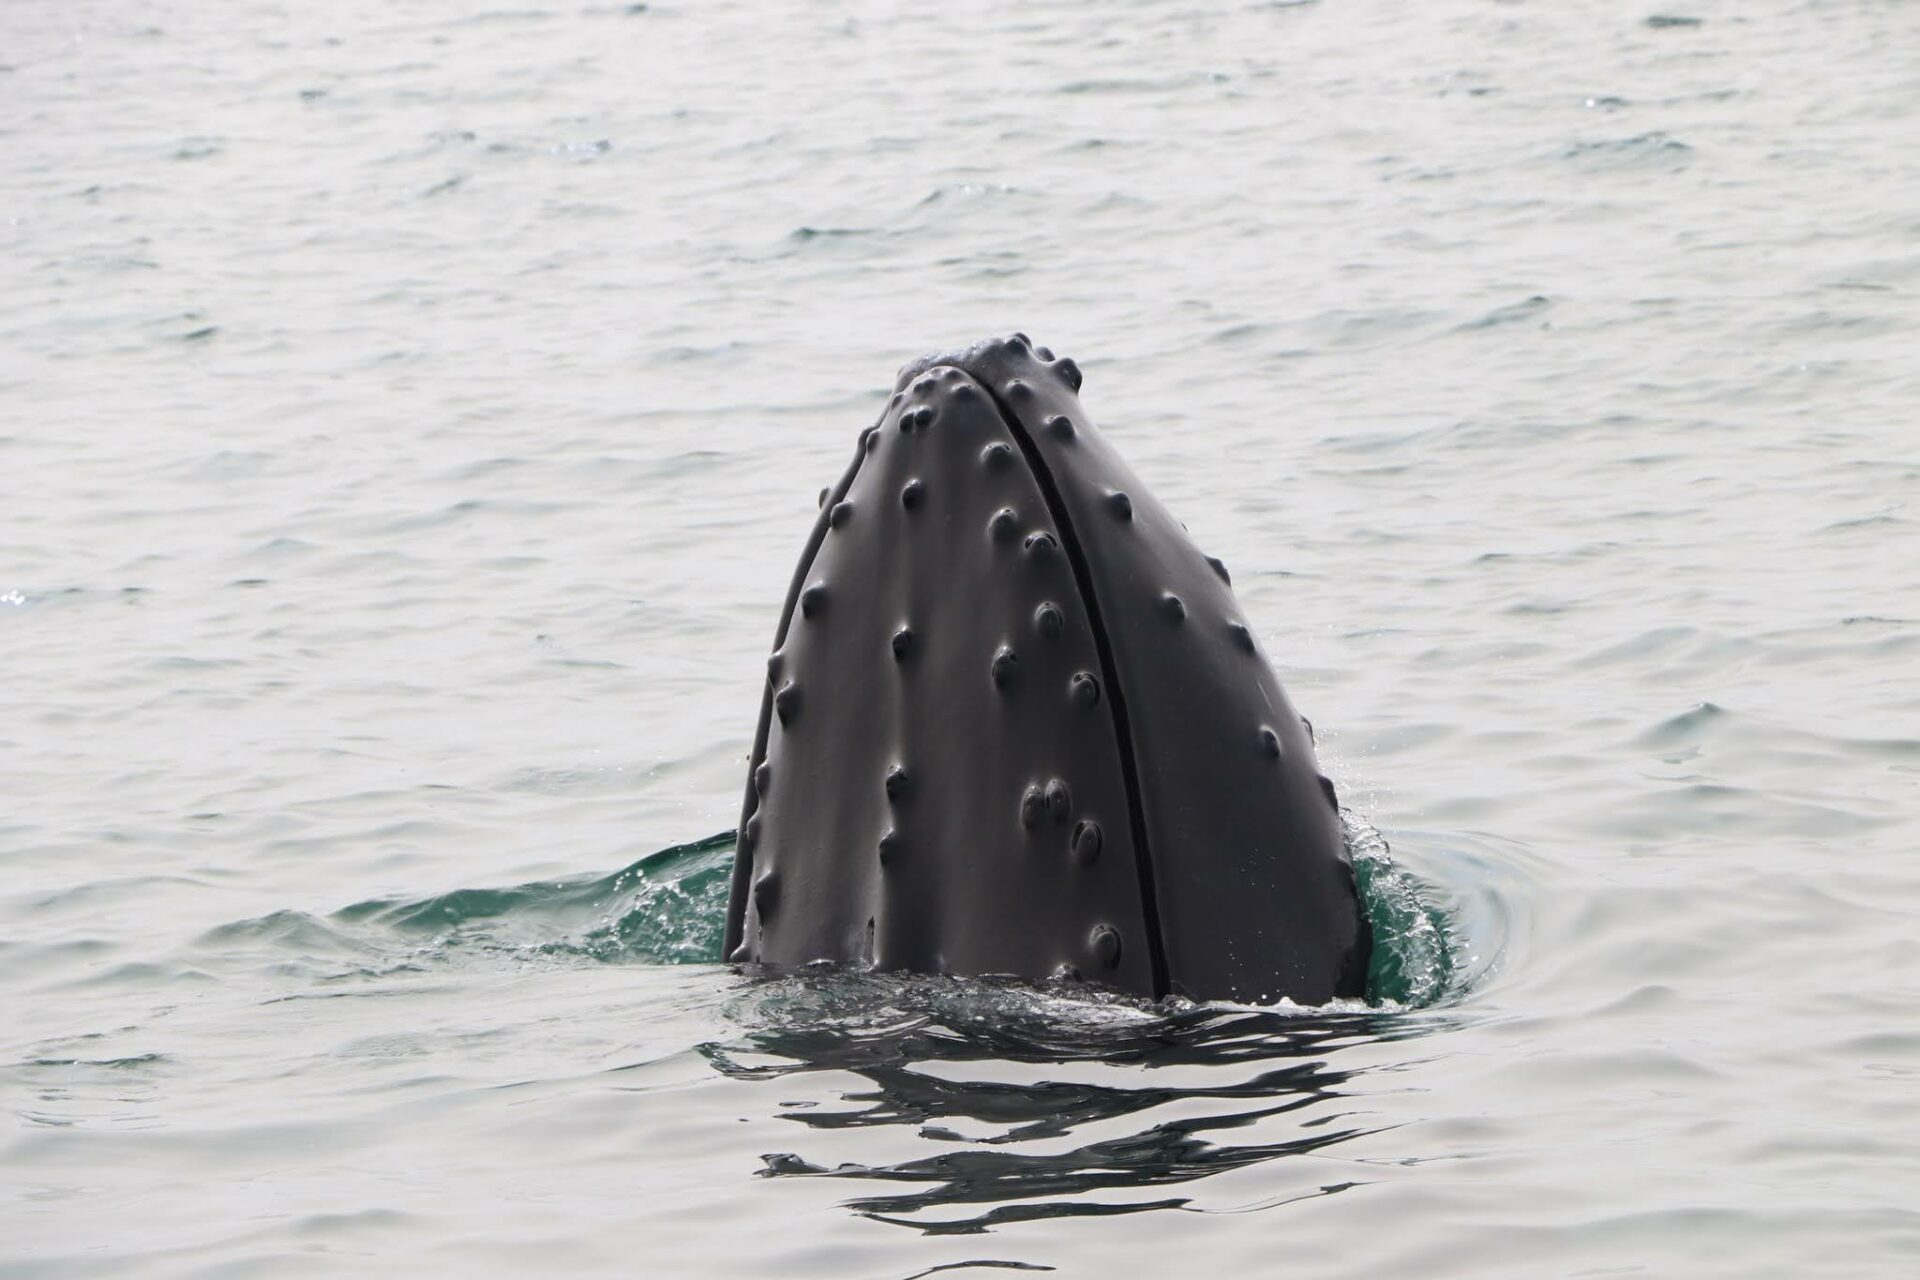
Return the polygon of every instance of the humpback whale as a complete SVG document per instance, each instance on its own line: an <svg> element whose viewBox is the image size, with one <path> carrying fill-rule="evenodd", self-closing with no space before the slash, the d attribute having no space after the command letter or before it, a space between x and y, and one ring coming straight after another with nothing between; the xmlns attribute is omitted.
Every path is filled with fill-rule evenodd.
<svg viewBox="0 0 1920 1280"><path fill-rule="evenodd" d="M822 505L787 594L770 658L738 835L724 946L729 960L789 967L823 961L891 970L1089 981L1140 996L1313 1004L1363 995L1372 941L1344 844L1335 787L1316 764L1311 728L1289 702L1232 590L1228 572L1141 483L1081 406L1079 367L1018 334L911 361Z"/></svg>

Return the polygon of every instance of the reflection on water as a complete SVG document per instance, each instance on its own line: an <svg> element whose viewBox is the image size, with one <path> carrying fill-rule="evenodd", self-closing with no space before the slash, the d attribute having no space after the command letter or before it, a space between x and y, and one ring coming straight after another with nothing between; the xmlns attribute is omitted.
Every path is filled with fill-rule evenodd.
<svg viewBox="0 0 1920 1280"><path fill-rule="evenodd" d="M1343 1153L1257 1205L1206 1203L1189 1186L1214 1174L1290 1158L1329 1155L1351 1140L1389 1130L1367 1096L1389 1086L1377 1078L1404 1064L1364 1050L1461 1024L1463 998L1486 966L1473 964L1473 945L1499 952L1505 926L1477 921L1471 905L1492 880L1478 870L1430 882L1395 860L1378 830L1347 812L1346 837L1376 942L1367 998L1314 1009L1141 1001L1094 987L813 968L785 974L751 968L725 1013L741 1034L698 1050L725 1079L784 1083L772 1116L802 1125L800 1149L762 1154L762 1178L836 1178L869 1185L845 1203L858 1215L935 1235L973 1233L1021 1220L1126 1214L1165 1209L1230 1213L1333 1194L1361 1184L1351 1173L1373 1166ZM654 852L610 874L358 902L323 917L285 911L220 927L199 940L199 949L272 961L336 977L342 955L353 959L352 975L486 961L589 964L716 963L734 838L723 833Z"/></svg>
<svg viewBox="0 0 1920 1280"><path fill-rule="evenodd" d="M1248 1165L1327 1152L1350 1139L1383 1131L1356 1090L1359 1071L1335 1064L1335 1056L1359 1045L1411 1039L1457 1023L1463 1014L1388 1012L1358 1006L1307 1011L1171 1003L1158 1006L1015 984L822 972L765 981L738 1000L734 1016L754 1026L741 1039L701 1049L720 1073L742 1080L822 1078L820 1096L782 1102L777 1115L820 1137L866 1128L908 1133L939 1150L903 1159L828 1164L801 1151L765 1154L761 1177L831 1177L881 1185L846 1202L858 1214L936 1234L973 1233L1020 1220L1194 1208L1191 1195L1154 1193ZM1336 1177L1287 1199L1336 1194L1360 1183Z"/></svg>
<svg viewBox="0 0 1920 1280"><path fill-rule="evenodd" d="M741 1034L698 1050L725 1079L784 1083L772 1116L802 1125L800 1149L762 1154L762 1178L838 1178L868 1185L845 1204L859 1215L936 1235L974 1233L1021 1220L1127 1214L1166 1209L1231 1213L1334 1194L1361 1184L1351 1174L1375 1166L1345 1154L1287 1182L1284 1192L1253 1205L1206 1203L1189 1185L1215 1174L1286 1159L1329 1155L1351 1140L1389 1130L1367 1095L1389 1086L1376 1078L1403 1064L1364 1050L1461 1024L1463 998L1487 965L1474 963L1474 944L1498 954L1505 926L1478 920L1470 906L1493 885L1479 870L1430 882L1395 860L1378 830L1347 812L1346 841L1376 940L1367 998L1314 1009L1141 1001L1085 985L862 972L824 967L781 973L751 968L725 1012ZM348 976L480 961L598 964L716 963L734 838L726 832L652 853L610 874L359 902L322 917L285 911L216 928L198 946L286 966L292 945L302 967L335 978L343 955L354 964Z"/></svg>

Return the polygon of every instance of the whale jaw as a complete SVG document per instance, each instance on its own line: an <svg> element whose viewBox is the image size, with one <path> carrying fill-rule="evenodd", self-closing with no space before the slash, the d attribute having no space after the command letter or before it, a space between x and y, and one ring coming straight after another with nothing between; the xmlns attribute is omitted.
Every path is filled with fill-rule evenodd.
<svg viewBox="0 0 1920 1280"><path fill-rule="evenodd" d="M1141 995L1314 1003L1363 993L1370 940L1345 854L1333 785L1317 770L1311 741L1236 605L1224 566L1204 556L1106 441L1079 404L1080 370L1018 335L911 362L823 508L792 584L776 638L742 817L726 943L730 959L780 965L825 961L929 972L1082 978Z"/></svg>

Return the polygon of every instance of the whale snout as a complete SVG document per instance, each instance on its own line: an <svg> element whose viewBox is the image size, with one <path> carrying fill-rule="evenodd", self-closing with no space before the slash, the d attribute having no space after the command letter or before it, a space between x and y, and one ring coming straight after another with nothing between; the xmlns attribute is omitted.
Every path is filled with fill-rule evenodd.
<svg viewBox="0 0 1920 1280"><path fill-rule="evenodd" d="M1368 946L1330 784L1318 771L1310 737L1253 640L1222 564L1205 556L1114 451L1079 403L1080 368L1019 334L909 361L839 484L826 496L778 630L744 812L727 940L732 958L786 965L826 959L890 968L1042 978L1067 972L1140 994L1318 1001L1361 992Z"/></svg>

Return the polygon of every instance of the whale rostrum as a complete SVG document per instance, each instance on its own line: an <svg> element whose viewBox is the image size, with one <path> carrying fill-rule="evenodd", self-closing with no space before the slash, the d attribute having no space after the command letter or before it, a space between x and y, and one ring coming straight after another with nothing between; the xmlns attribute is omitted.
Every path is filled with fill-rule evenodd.
<svg viewBox="0 0 1920 1280"><path fill-rule="evenodd" d="M1079 402L1079 368L1018 335L910 362L838 484L825 494L776 631L737 845L725 945L729 960L787 966L823 961L923 972L1085 979L1139 995L1314 1004L1363 994L1371 944L1343 839L1334 784L1318 769L1310 729L1289 702L1236 601L1225 565L1204 555L1095 427Z"/></svg>

